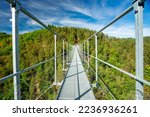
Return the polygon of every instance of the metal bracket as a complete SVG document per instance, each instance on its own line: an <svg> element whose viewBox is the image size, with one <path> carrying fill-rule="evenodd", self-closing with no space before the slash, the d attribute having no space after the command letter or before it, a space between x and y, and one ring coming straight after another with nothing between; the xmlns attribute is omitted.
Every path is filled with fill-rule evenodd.
<svg viewBox="0 0 150 117"><path fill-rule="evenodd" d="M144 1L142 0L134 0L132 3L135 10L134 11L135 14L138 13L138 9L137 6L142 6L144 9ZM136 3L137 1L137 5L135 5Z"/></svg>
<svg viewBox="0 0 150 117"><path fill-rule="evenodd" d="M57 32L53 32L55 33L53 34L57 36Z"/></svg>
<svg viewBox="0 0 150 117"><path fill-rule="evenodd" d="M16 2L15 1L11 4L13 8L14 6L16 9Z"/></svg>
<svg viewBox="0 0 150 117"><path fill-rule="evenodd" d="M16 0L11 4L11 7L16 8L16 10L20 10L21 3L20 3Z"/></svg>
<svg viewBox="0 0 150 117"><path fill-rule="evenodd" d="M138 6L142 6L144 9L144 2L142 1L140 2L138 2Z"/></svg>
<svg viewBox="0 0 150 117"><path fill-rule="evenodd" d="M138 10L136 10L135 9L134 14L138 13Z"/></svg>

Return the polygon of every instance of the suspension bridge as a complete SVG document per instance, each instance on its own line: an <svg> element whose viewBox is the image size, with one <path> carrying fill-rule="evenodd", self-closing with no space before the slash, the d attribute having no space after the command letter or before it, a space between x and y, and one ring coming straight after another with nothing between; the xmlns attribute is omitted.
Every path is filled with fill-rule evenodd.
<svg viewBox="0 0 150 117"><path fill-rule="evenodd" d="M146 3L146 0L134 0L130 6L123 12L115 18L104 27L90 37L85 40L81 43L77 45L72 46L72 48L71 53L69 49L68 50L68 59L71 58L70 62L69 60L65 63L65 57L64 44L65 40L68 44L68 48L71 44L66 40L68 39L63 38L56 32L52 30L45 24L37 18L31 13L27 10L16 0L5 0L11 5L12 17L12 32L13 62L13 74L11 74L2 78L0 78L0 83L4 82L9 79L13 77L14 89L14 98L15 100L19 100L21 99L20 78L20 74L21 74L37 67L38 66L48 62L53 59L55 64L54 69L55 70L54 77L54 83L45 91L36 99L38 99L49 89L53 87L55 85L60 85L60 89L59 91L56 99L61 100L94 100L96 99L93 92L92 87L94 87L99 88L98 79L98 62L100 62L109 66L125 74L136 81L135 87L136 87L135 99L140 100L144 99L144 91L143 86L146 85L150 86L150 82L144 80L143 51L143 17L144 3ZM131 11L133 11L133 15L135 15L135 22L136 50L136 75L132 74L113 65L98 58L98 54L97 47L98 49L97 41L98 37L97 35L104 30L123 17ZM29 17L48 30L54 34L54 42L55 42L54 46L54 50L55 52L54 57L29 67L22 70L20 70L19 65L19 45L18 38L19 34L18 25L18 17L20 12L21 12ZM56 41L57 37L61 38L63 41L63 71L66 72L64 78L65 79L61 82L57 82L57 69L56 61L58 56L56 52ZM88 79L87 73L83 65L83 63L88 65L88 69L90 66L89 61L90 63L90 57L95 59L95 84L90 84L90 83ZM95 56L90 55L89 52L89 40L92 40L90 39L95 39ZM112 92L110 90L109 94L110 93L113 99L116 99ZM105 87L109 90L109 89L101 79L100 82L104 84ZM65 69L65 64L67 64L68 64L68 69ZM85 49L85 45L87 45L87 49ZM85 56L87 56L87 60L86 61Z"/></svg>

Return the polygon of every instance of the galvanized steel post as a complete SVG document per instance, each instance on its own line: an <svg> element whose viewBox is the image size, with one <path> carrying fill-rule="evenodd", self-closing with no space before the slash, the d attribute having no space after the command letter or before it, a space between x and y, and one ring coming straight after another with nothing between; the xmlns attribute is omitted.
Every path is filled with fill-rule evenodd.
<svg viewBox="0 0 150 117"><path fill-rule="evenodd" d="M86 61L86 53L85 55L86 51L86 43L84 41L84 61Z"/></svg>
<svg viewBox="0 0 150 117"><path fill-rule="evenodd" d="M85 56L86 48L86 43L84 43L84 62L86 59L86 54Z"/></svg>
<svg viewBox="0 0 150 117"><path fill-rule="evenodd" d="M136 45L136 77L142 80L143 80L144 76L143 71L143 62L144 64L143 57L143 15L144 1L142 0L137 0L133 2L134 11L135 15L135 29ZM136 99L139 100L143 100L144 94L143 85L144 84L138 81L136 81Z"/></svg>
<svg viewBox="0 0 150 117"><path fill-rule="evenodd" d="M69 41L68 44L68 64L69 62L69 53L70 55L69 50Z"/></svg>
<svg viewBox="0 0 150 117"><path fill-rule="evenodd" d="M15 1L12 5L11 12L12 10L12 38L13 54L13 72L14 74L19 71L20 67L19 69L19 40L18 42L19 37L18 24L18 20L20 5L16 2ZM20 86L20 76L19 74L13 77L14 85L14 98L15 100L19 100L21 99Z"/></svg>
<svg viewBox="0 0 150 117"><path fill-rule="evenodd" d="M87 53L88 61L87 59L88 63L88 70L89 68L89 40L87 40Z"/></svg>
<svg viewBox="0 0 150 117"><path fill-rule="evenodd" d="M85 44L83 42L83 63L84 61L84 50L85 52L84 47Z"/></svg>
<svg viewBox="0 0 150 117"><path fill-rule="evenodd" d="M98 63L97 58L97 35L95 35L95 58L96 56L95 63L95 69L96 73L95 74L96 84L98 80L98 68L97 61Z"/></svg>
<svg viewBox="0 0 150 117"><path fill-rule="evenodd" d="M64 39L63 42L63 70L65 69L64 66L65 68L64 56Z"/></svg>
<svg viewBox="0 0 150 117"><path fill-rule="evenodd" d="M57 36L58 35L54 34L54 61L55 73L55 82L57 86L57 61L56 56L57 58L56 47L56 42Z"/></svg>

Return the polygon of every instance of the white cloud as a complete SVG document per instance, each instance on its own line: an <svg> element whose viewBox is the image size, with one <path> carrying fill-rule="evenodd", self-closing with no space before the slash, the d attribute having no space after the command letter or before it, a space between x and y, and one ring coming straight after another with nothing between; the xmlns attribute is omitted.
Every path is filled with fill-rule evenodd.
<svg viewBox="0 0 150 117"><path fill-rule="evenodd" d="M131 25L133 24L125 24L127 25L117 26L112 26L103 31L105 33L109 35L109 36L122 37L122 38L125 37L125 38L128 37L135 37L135 31L134 26Z"/></svg>
<svg viewBox="0 0 150 117"><path fill-rule="evenodd" d="M102 25L100 25L93 23L88 22L84 20L78 19L73 19L65 18L67 19L63 19L60 21L60 25L61 24L65 26L79 27L86 28L94 30L98 30L98 29L102 28Z"/></svg>
<svg viewBox="0 0 150 117"><path fill-rule="evenodd" d="M102 0L101 2L101 6L104 7L106 7L107 0Z"/></svg>
<svg viewBox="0 0 150 117"><path fill-rule="evenodd" d="M28 2L29 6L26 7L30 7L28 8L34 10L32 11L39 9L38 10L46 11L49 10L57 10L58 9L56 5L52 5L50 4L54 2L50 1L38 1L40 0L36 1L32 0ZM23 4L27 4L27 2L25 1L23 1ZM36 12L37 11L35 11L35 12Z"/></svg>
<svg viewBox="0 0 150 117"><path fill-rule="evenodd" d="M0 32L5 32L3 33L11 34L12 32L13 31L3 30L4 29L0 30Z"/></svg>
<svg viewBox="0 0 150 117"><path fill-rule="evenodd" d="M144 34L144 36L150 36L150 28L144 28L143 32Z"/></svg>
<svg viewBox="0 0 150 117"><path fill-rule="evenodd" d="M63 2L59 0L54 1L45 0L45 1L46 2L33 0L34 1L28 1L30 5L26 5L26 8L30 10L33 15L38 16L37 18L38 18L47 25L49 24L53 24L57 23L64 26L80 27L87 28L98 31L106 24L102 23L105 22L111 18L112 17L114 17L120 14L126 7L128 3L129 2L125 1L121 2L121 4L115 7L109 6L107 4L108 0L103 0L98 2L100 3L97 3L93 1L92 4L88 5L79 0L71 0L73 1L68 0L64 0ZM119 26L113 25L103 32L111 36L122 37L135 37L135 32L134 25L132 24L127 24L123 26ZM98 22L92 22L87 19L80 17L80 14L78 18L73 18L71 17L75 14L69 14L68 11L72 11L77 12L89 17L94 18L92 19ZM25 23L29 26L41 26L33 20L29 19L25 20L28 21ZM146 36L150 35L150 28L145 28L144 31L144 36ZM27 29L26 31L23 31L20 33L29 32L31 31ZM24 1L23 4L24 7L27 2ZM6 13L5 16L11 15ZM41 11L41 12L38 11L42 10Z"/></svg>
<svg viewBox="0 0 150 117"><path fill-rule="evenodd" d="M86 15L90 17L94 17L93 16L90 11L91 10L89 10L85 8L83 8L75 4L63 4L64 8L67 10L81 13L82 14Z"/></svg>
<svg viewBox="0 0 150 117"><path fill-rule="evenodd" d="M92 2L92 4L87 5L84 3L82 3L82 1L77 0L75 1L71 1L63 2L61 3L61 7L62 7L67 10L77 12L90 17L98 21L106 20L111 17L114 17L120 14L126 7L127 6L129 5L126 5L130 3L126 1L121 2L121 4L115 7L111 6L108 6L107 4L108 0L103 0L98 3L95 1ZM115 2L117 3L116 0ZM68 16L70 16L69 14Z"/></svg>
<svg viewBox="0 0 150 117"><path fill-rule="evenodd" d="M135 36L135 28L133 24L124 24L126 25L118 26L114 26L116 25L111 26L103 31L103 33L108 34L110 36L112 36L124 38L132 37L133 39ZM87 28L93 30L99 31L103 26L104 28L104 25L97 24L84 21L84 20L68 19L64 19L60 22L62 25L69 26L78 27ZM144 28L143 31L144 36L150 36L150 28Z"/></svg>
<svg viewBox="0 0 150 117"><path fill-rule="evenodd" d="M27 30L23 31L18 32L21 34L32 32L31 31L33 30Z"/></svg>
<svg viewBox="0 0 150 117"><path fill-rule="evenodd" d="M135 29L134 25L130 24L127 24L123 26L112 26L107 29L103 31L104 33L110 35L108 36L113 36L117 37L126 38L130 37L135 38ZM143 31L143 36L150 36L150 28L144 28Z"/></svg>
<svg viewBox="0 0 150 117"><path fill-rule="evenodd" d="M38 26L39 25L36 21L32 20L28 20L27 23L28 26Z"/></svg>
<svg viewBox="0 0 150 117"><path fill-rule="evenodd" d="M11 17L11 12L5 11L0 9L0 20L4 19L7 20Z"/></svg>
<svg viewBox="0 0 150 117"><path fill-rule="evenodd" d="M89 8L88 4L86 7L84 3L83 5L81 1L79 2L80 1L77 2L67 2L62 4L61 6L66 9L66 10L80 13L86 16L88 16L96 20L99 20L104 19L103 13L102 13L99 5L95 4L94 5L94 1L92 6L91 4Z"/></svg>
<svg viewBox="0 0 150 117"><path fill-rule="evenodd" d="M51 24L57 20L54 18L48 18L46 19L39 20L41 21L45 24L47 24L45 25ZM32 20L28 20L26 24L29 26L39 26L41 25L36 22L37 21Z"/></svg>

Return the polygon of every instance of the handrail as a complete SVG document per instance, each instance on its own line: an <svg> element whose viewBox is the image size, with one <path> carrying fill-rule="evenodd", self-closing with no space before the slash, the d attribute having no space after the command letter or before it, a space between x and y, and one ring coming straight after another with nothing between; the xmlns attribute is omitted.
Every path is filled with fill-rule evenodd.
<svg viewBox="0 0 150 117"><path fill-rule="evenodd" d="M37 100L42 96L50 89L52 88L53 84L51 84L46 90L42 91L42 93L34 100ZM54 75L53 75L50 81L52 81L53 78L54 80Z"/></svg>
<svg viewBox="0 0 150 117"><path fill-rule="evenodd" d="M106 62L91 55L85 52L83 53L85 53L91 57L98 60L99 61L117 70L127 75L136 80L149 86L150 86L150 82L149 82L145 80L138 79L135 75L132 74L127 72L127 71L121 69L111 64Z"/></svg>
<svg viewBox="0 0 150 117"><path fill-rule="evenodd" d="M52 88L53 84L51 85L43 92L34 100L37 100L42 96L50 89Z"/></svg>
<svg viewBox="0 0 150 117"><path fill-rule="evenodd" d="M133 10L133 6L130 6L130 7L125 10L125 11L115 18L109 23L104 27L94 34L89 38L88 39L88 40L92 38L93 37L107 28L118 20L120 19L127 14Z"/></svg>
<svg viewBox="0 0 150 117"><path fill-rule="evenodd" d="M17 72L13 74L11 74L2 78L0 78L0 82L2 82L10 78L25 72L30 70L41 65L46 63L54 59L55 57L53 57L49 59L42 62L41 62L29 67L19 71L20 72ZM64 54L61 54L56 57L58 57L62 56ZM66 53L65 52L65 54L66 54Z"/></svg>
<svg viewBox="0 0 150 117"><path fill-rule="evenodd" d="M131 7L128 7L125 11L115 18L109 23L98 31L98 32L95 33L91 36L82 42L81 43L81 44L88 40L89 40L96 35L104 30L117 21L127 14L133 10L133 6L129 6Z"/></svg>
<svg viewBox="0 0 150 117"><path fill-rule="evenodd" d="M100 77L98 73L98 76L100 80L104 86L109 92L110 94L113 98L113 99L117 100L117 99L114 95L110 89L106 84ZM91 65L90 63L89 65L93 72L94 71L95 73L95 71ZM87 62L87 61L86 60L86 62Z"/></svg>
<svg viewBox="0 0 150 117"><path fill-rule="evenodd" d="M110 94L113 98L114 99L116 100L116 98L112 92L111 92L109 88L104 81L100 78L99 73L98 76L100 80L104 86L109 92ZM90 63L89 65L93 72L95 72L95 71L91 65ZM81 49L80 51L78 47L78 51L80 56L81 57L80 53L81 55ZM86 63L89 63L87 61L86 59Z"/></svg>
<svg viewBox="0 0 150 117"><path fill-rule="evenodd" d="M85 44L85 42L90 40L94 35L95 37L95 51L96 57L92 57L95 58L95 65L97 71L97 68L97 60L105 64L106 64L111 67L116 69L121 72L127 75L136 80L136 86L135 84L136 90L136 99L141 100L143 100L144 96L143 97L144 89L144 84L150 86L150 82L144 80L144 68L143 49L144 51L143 44L143 18L144 2L148 0L133 0L132 4L133 5L128 8L122 13L114 19L104 27L102 29L95 33L90 37L84 40L81 44L83 44L83 49ZM128 13L133 10L134 8L135 24L135 34L136 42L135 40L136 50L136 76L125 71L119 68L104 61L97 58L97 34L101 32L117 21ZM97 76L97 72L96 70L96 78ZM84 49L83 51L83 56L84 54ZM89 56L89 53L88 54Z"/></svg>

